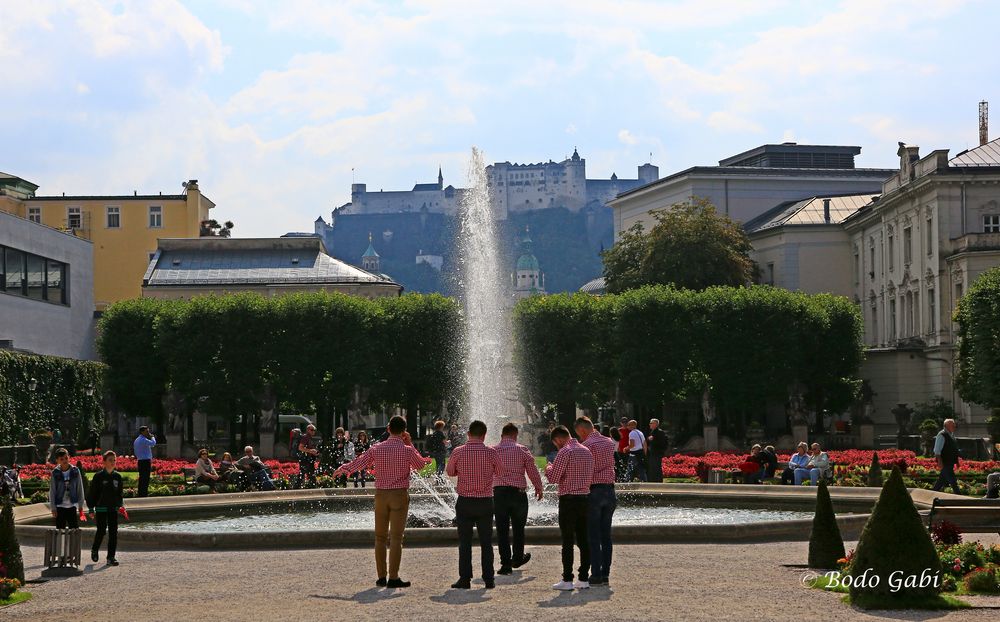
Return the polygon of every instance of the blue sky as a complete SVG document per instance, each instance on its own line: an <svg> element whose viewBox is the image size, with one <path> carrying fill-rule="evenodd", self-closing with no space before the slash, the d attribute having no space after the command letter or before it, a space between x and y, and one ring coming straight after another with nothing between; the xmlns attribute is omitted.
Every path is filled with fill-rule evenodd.
<svg viewBox="0 0 1000 622"><path fill-rule="evenodd" d="M697 164L707 164L762 143L788 141L862 145L861 166L895 166L898 140L956 152L977 144L976 102L991 99L1000 120L1000 59L994 43L1000 4L985 1L847 1L843 2L570 0L480 2L439 0L372 2L362 0L196 1L0 0L0 59L7 73L0 102L5 144L0 170L38 182L41 194L180 192L183 179L198 178L204 192L218 204L217 217L236 221L238 235L278 235L290 230L309 230L314 219L348 200L352 174L371 189L400 189L434 178L440 163L447 183L462 185L470 146L481 146L489 160L534 161L564 158L577 146L592 177L635 176L635 166L650 159L666 174Z"/></svg>

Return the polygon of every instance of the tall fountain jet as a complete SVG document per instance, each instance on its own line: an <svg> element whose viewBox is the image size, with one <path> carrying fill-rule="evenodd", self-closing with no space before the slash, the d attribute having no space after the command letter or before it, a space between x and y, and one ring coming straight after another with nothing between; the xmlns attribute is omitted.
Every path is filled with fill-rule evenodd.
<svg viewBox="0 0 1000 622"><path fill-rule="evenodd" d="M508 369L510 334L504 296L506 280L502 275L496 223L489 195L484 159L481 152L473 147L468 170L468 189L461 203L459 254L462 270L462 286L465 310L465 374L469 393L464 411L468 420L479 419L488 425L488 439L499 440L499 426L507 406L504 389Z"/></svg>

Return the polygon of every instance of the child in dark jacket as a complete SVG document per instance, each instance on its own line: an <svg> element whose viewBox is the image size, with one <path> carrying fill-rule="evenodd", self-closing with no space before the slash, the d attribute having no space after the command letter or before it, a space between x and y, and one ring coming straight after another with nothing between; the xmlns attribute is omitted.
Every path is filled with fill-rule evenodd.
<svg viewBox="0 0 1000 622"><path fill-rule="evenodd" d="M107 560L108 565L117 566L116 553L117 542L118 512L123 505L122 495L123 483L121 475L115 470L116 460L116 453L108 450L104 455L104 469L95 474L91 482L87 499L88 505L91 509L91 516L96 518L96 533L92 549L91 557L94 562L98 561L100 547L106 531L108 535Z"/></svg>

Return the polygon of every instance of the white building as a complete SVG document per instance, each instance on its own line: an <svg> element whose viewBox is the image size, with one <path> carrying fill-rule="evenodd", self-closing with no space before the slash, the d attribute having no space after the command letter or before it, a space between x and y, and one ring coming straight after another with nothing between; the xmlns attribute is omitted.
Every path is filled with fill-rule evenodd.
<svg viewBox="0 0 1000 622"><path fill-rule="evenodd" d="M764 145L720 161L718 166L696 166L665 177L658 181L621 194L609 203L614 212L615 238L636 223L642 223L648 231L656 221L650 213L698 198L706 198L722 213L739 222L748 222L785 201L796 201L820 195L834 195L876 193L880 191L882 181L894 173L893 169L868 169L855 167L854 158L862 149L855 146L823 146L786 143Z"/></svg>

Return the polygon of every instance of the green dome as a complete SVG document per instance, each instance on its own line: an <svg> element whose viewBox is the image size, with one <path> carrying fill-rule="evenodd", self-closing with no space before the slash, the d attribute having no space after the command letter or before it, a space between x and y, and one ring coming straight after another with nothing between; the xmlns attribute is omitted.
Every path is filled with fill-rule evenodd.
<svg viewBox="0 0 1000 622"><path fill-rule="evenodd" d="M536 258L533 254L525 254L520 256L517 262L517 271L537 271L540 269L538 260Z"/></svg>

